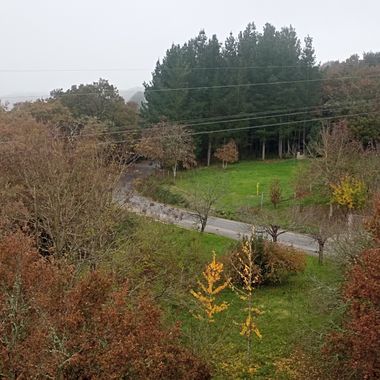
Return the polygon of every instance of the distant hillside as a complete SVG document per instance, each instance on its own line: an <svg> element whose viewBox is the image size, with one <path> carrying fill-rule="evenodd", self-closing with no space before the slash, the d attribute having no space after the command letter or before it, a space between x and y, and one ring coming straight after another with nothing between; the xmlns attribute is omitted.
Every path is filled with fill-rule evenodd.
<svg viewBox="0 0 380 380"><path fill-rule="evenodd" d="M138 91L131 97L129 101L137 103L140 107L141 103L145 102L145 98L144 93L143 91Z"/></svg>
<svg viewBox="0 0 380 380"><path fill-rule="evenodd" d="M146 101L145 100L144 93L144 89L141 87L136 87L126 90L120 90L119 92L120 94L127 102L130 101L137 103L140 106L142 102Z"/></svg>

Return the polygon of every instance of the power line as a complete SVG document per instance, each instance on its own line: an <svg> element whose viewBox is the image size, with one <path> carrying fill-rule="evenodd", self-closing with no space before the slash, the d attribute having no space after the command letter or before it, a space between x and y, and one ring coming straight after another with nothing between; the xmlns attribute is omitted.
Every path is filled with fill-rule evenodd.
<svg viewBox="0 0 380 380"><path fill-rule="evenodd" d="M195 135L208 134L224 132L232 131L245 130L263 128L274 126L279 126L293 124L305 123L317 121L323 121L336 119L343 118L361 116L373 114L379 114L380 112L368 112L352 114L327 117L321 118L317 118L306 120L292 121L288 122L284 122L269 124L258 126L241 127L235 128L223 129L207 131L203 131L190 133L190 135Z"/></svg>
<svg viewBox="0 0 380 380"><path fill-rule="evenodd" d="M268 110L266 115L263 115L263 112L257 114L253 113L251 117L233 118L232 120L233 115L228 115L222 116L224 119L214 121L191 124L183 124L184 127L193 127L211 125L216 125L230 123L234 122L235 123L244 121L265 119L283 117L302 115L312 112L317 112L317 110L329 110L330 112L334 110L340 110L348 105L353 105L352 102L338 102L343 106L337 106L337 104L329 106L323 106L325 105L317 106L304 107L297 109L293 109L293 111L304 110L300 112L288 112L281 114L276 113L281 110L277 110L275 114ZM110 131L87 133L81 134L80 137L98 137L123 134L132 135L148 131L152 128L129 128L125 125L124 129L119 129L115 131ZM377 98L370 101L357 101L357 103L370 105L372 102L377 100ZM173 123L177 123L179 122L171 121ZM303 120L298 121L303 123Z"/></svg>
<svg viewBox="0 0 380 380"><path fill-rule="evenodd" d="M287 125L292 125L296 124L313 122L318 121L325 121L337 119L342 119L352 117L362 116L374 114L380 114L380 110L375 112L364 112L351 114L331 116L329 117L322 117L305 120L291 121L252 126L232 128L227 128L216 130L209 130L189 133L190 136L194 136L198 135L219 133L232 131L233 132L245 130L258 129ZM126 142L130 142L130 140L121 140L117 141L110 141L98 142L95 144L118 144ZM7 141L0 141L0 144L7 144L18 141L16 140L11 140ZM90 135L80 135L78 137L87 137Z"/></svg>
<svg viewBox="0 0 380 380"><path fill-rule="evenodd" d="M145 92L164 92L181 91L194 90L217 89L230 88L251 87L272 85L295 84L313 82L322 82L327 81L355 79L370 78L379 78L380 75L370 75L366 76L345 76L333 78L328 78L308 79L289 81L276 81L270 82L252 83L240 84L222 85L210 86L188 87L169 88L153 89L145 89Z"/></svg>
<svg viewBox="0 0 380 380"><path fill-rule="evenodd" d="M260 115L273 114L274 117L276 113L285 112L292 112L304 110L310 110L310 109L314 110L322 108L327 109L334 107L340 104L349 105L355 105L357 104L373 102L380 99L380 98L374 98L374 99L351 101L342 102L342 101L329 105L323 104L319 104L302 107L294 108L284 108L274 109L266 111L246 113L241 113L229 115L218 115L209 117L194 119L170 120L170 122L180 124L186 124L218 119L223 119L227 117L244 117Z"/></svg>
<svg viewBox="0 0 380 380"><path fill-rule="evenodd" d="M215 125L235 122L239 122L253 120L265 119L283 117L294 116L307 114L318 109L316 107L313 111L306 110L301 112L297 112L280 114L272 114L260 116L247 117L241 118L230 119L226 118L221 120L214 121L204 122L193 124L183 124L184 127L194 127L206 125ZM126 133L132 133L130 134L146 131L152 128L142 128L134 129L126 128L128 129L113 131L108 131L104 132L83 134L84 137L97 136L114 135ZM333 107L328 107L329 110L339 110L345 106L339 107L335 106ZM318 108L326 108L322 106Z"/></svg>
<svg viewBox="0 0 380 380"><path fill-rule="evenodd" d="M354 106L358 104L369 105L378 100L380 98L375 98L371 100L366 100L343 102L337 102L334 104L328 106L324 105L315 105L291 109L281 109L265 111L255 113L251 113L230 115L221 115L210 118L193 119L198 123L183 123L180 121L169 121L172 123L183 124L184 127L194 127L206 125L214 125L239 122L260 119L275 118L282 117L295 116L314 112L327 110L331 111L341 109L350 106ZM85 137L113 135L124 134L135 134L151 129L149 128L128 128L128 126L124 126L115 131L109 131L89 133L82 134L81 136ZM219 118L219 120L206 121L215 118ZM278 114L278 112L285 112L282 114ZM300 112L290 112L292 111L302 111ZM237 116L239 118L233 118Z"/></svg>
<svg viewBox="0 0 380 380"><path fill-rule="evenodd" d="M126 72L130 71L134 72L139 71L145 72L146 71L153 72L155 68L120 67L106 68L98 67L100 68L23 68L19 69L5 68L0 68L0 73L32 73L55 72ZM321 69L321 66L317 65L313 66L306 66L302 64L286 65L261 65L239 66L198 67L187 67L183 66L175 67L165 67L164 71L186 71L209 70L239 70L260 69L264 70L269 69L282 69L293 68L305 70L316 69ZM351 64L343 62L341 63L346 67L358 66L356 64ZM361 63L360 67L370 67L371 65L367 63L365 64Z"/></svg>
<svg viewBox="0 0 380 380"><path fill-rule="evenodd" d="M215 89L244 88L277 85L292 84L296 84L317 82L340 81L348 80L353 79L376 78L380 78L380 75L363 75L359 76L344 76L329 78L303 79L301 80L283 81L263 82L255 83L235 84L225 85L208 86L188 87L166 88L151 89L147 88L145 89L145 93L154 92L164 92L187 91L206 90L211 89ZM71 96L106 95L107 91L101 93L97 92L77 93L73 94L69 94L63 93L58 97ZM3 96L3 98L8 99L17 98L15 99L26 98L30 98L34 96L24 96ZM108 93L113 94L110 90Z"/></svg>
<svg viewBox="0 0 380 380"><path fill-rule="evenodd" d="M244 130L259 129L278 126L299 124L302 123L306 123L318 121L326 121L330 120L361 116L375 114L379 114L380 112L366 112L344 115L340 115L328 117L316 118L306 120L292 121L276 123L244 127L232 128L204 131L188 133L192 136L199 135L226 132L233 131L231 132ZM99 144L118 144L126 142L130 142L130 140L122 140L118 141L99 142Z"/></svg>
<svg viewBox="0 0 380 380"><path fill-rule="evenodd" d="M38 68L34 69L30 68L18 69L0 68L0 73L32 73L55 72L117 72L140 71L155 71L150 68L134 68L129 68ZM167 67L163 70L168 71L186 71L209 70L238 70L261 69L278 69L293 68L302 69L319 68L319 66L302 66L302 63L297 65L264 65L242 66L198 67Z"/></svg>

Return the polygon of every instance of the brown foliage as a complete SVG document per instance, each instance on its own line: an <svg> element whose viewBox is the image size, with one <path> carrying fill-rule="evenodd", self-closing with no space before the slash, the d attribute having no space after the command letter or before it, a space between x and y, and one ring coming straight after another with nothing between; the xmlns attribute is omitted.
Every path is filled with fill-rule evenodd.
<svg viewBox="0 0 380 380"><path fill-rule="evenodd" d="M27 118L31 116L36 121L39 123L45 124L55 128L59 131L63 132L67 135L74 135L80 132L80 130L84 128L84 124L75 119L68 108L62 104L59 100L50 101L40 100L33 102L25 102L16 104L11 112L21 118Z"/></svg>
<svg viewBox="0 0 380 380"><path fill-rule="evenodd" d="M305 269L306 265L305 255L291 247L286 246L259 238L253 238L251 242L254 254L254 277L258 284L275 284L283 282L292 274L301 272ZM239 259L239 252L243 249L245 240L231 252L226 260L226 267L227 275L232 278L232 282L236 285L241 285L241 280L234 268L239 268L242 264Z"/></svg>
<svg viewBox="0 0 380 380"><path fill-rule="evenodd" d="M136 147L136 151L143 156L149 159L158 161L161 165L172 169L174 178L176 177L177 169L180 164L185 168L189 168L196 165L193 141L191 136L186 128L180 125L170 124L166 122L161 122L145 130L141 139Z"/></svg>
<svg viewBox="0 0 380 380"><path fill-rule="evenodd" d="M343 297L348 306L342 328L339 332L332 333L328 338L325 347L325 354L338 356L335 368L338 378L351 378L376 379L380 378L380 251L379 229L380 207L380 200L376 196L372 216L368 219L366 226L373 236L375 248L365 249L355 260L347 275L343 290Z"/></svg>
<svg viewBox="0 0 380 380"><path fill-rule="evenodd" d="M336 373L339 378L349 378L376 379L380 377L380 279L380 248L364 251L358 261L352 268L349 273L344 288L344 298L348 304L348 308L343 326L343 331L331 334L325 346L325 352L330 355L334 354L339 356L336 367Z"/></svg>
<svg viewBox="0 0 380 380"><path fill-rule="evenodd" d="M1 373L4 378L14 378L117 379L123 378L144 379L210 379L208 368L187 350L179 345L178 329L164 330L160 322L160 311L147 299L142 299L136 304L131 303L126 284L117 285L112 276L96 271L76 277L73 270L63 262L50 262L40 256L32 247L31 240L20 233L16 233L3 239L0 243L0 351Z"/></svg>
<svg viewBox="0 0 380 380"><path fill-rule="evenodd" d="M0 119L0 131L3 142L0 146L0 181L2 188L0 199L3 205L7 205L6 209L1 210L8 229L15 225L28 228L33 234L40 249L44 254L69 255L75 259L92 256L107 247L112 240L112 231L117 215L112 199L112 194L120 172L118 164L109 161L109 157L104 151L104 145L100 145L93 137L81 137L68 141L53 129L25 117L6 115Z"/></svg>
<svg viewBox="0 0 380 380"><path fill-rule="evenodd" d="M371 148L364 148L361 142L354 135L345 121L322 127L319 137L309 147L309 152L312 158L310 165L306 170L302 171L298 177L297 192L306 192L313 187L313 190L319 190L321 194L327 198L326 200L330 199L332 190L331 185L337 185L344 177L352 177L359 181L363 181L370 195L373 195L378 189L380 182L380 154L379 149Z"/></svg>
<svg viewBox="0 0 380 380"><path fill-rule="evenodd" d="M368 115L347 118L347 124L356 137L361 139L366 144L378 144L380 139L379 125L380 119L377 111L379 111L379 102L374 100L378 99L380 94L378 81L378 77L380 72L380 65L376 64L370 65L357 59L359 57L352 57L345 62L335 63L324 69L324 75L326 79L350 76L352 80L345 80L337 81L329 80L323 81L322 86L323 96L326 106L331 107L347 103L348 98L351 103L339 110L339 114L350 113L359 113L368 112Z"/></svg>
<svg viewBox="0 0 380 380"><path fill-rule="evenodd" d="M363 152L362 147L360 142L354 138L345 121L331 125L322 128L319 137L309 148L309 153L314 159L311 163L309 171L311 180L318 186L322 186L322 192L329 194L331 184L337 183L345 176L350 175L355 176L363 173L358 172L357 166L360 160L359 159Z"/></svg>
<svg viewBox="0 0 380 380"><path fill-rule="evenodd" d="M276 208L279 203L280 203L282 195L282 192L281 185L278 179L276 179L272 181L270 185L270 198L271 202L275 208Z"/></svg>
<svg viewBox="0 0 380 380"><path fill-rule="evenodd" d="M232 138L228 143L224 145L217 149L214 155L216 158L222 161L223 168L226 168L228 163L233 163L238 161L239 154L237 146L234 140Z"/></svg>

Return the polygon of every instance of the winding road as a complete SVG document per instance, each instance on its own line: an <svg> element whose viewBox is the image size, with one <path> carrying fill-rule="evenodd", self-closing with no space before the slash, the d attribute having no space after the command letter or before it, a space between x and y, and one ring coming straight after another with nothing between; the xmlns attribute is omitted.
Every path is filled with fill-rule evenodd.
<svg viewBox="0 0 380 380"><path fill-rule="evenodd" d="M194 229L198 228L194 214L190 211L153 201L136 193L133 189L132 184L134 179L147 177L153 173L155 168L151 163L144 161L133 165L129 171L122 176L119 188L115 194L115 200L135 213L141 214L166 223L170 223L188 229ZM245 235L249 235L252 230L252 225L246 223L210 216L205 230L206 232L234 239L239 240ZM303 234L292 232L286 232L279 236L278 241L283 244L292 246L309 254L316 255L318 247L315 241L310 237Z"/></svg>

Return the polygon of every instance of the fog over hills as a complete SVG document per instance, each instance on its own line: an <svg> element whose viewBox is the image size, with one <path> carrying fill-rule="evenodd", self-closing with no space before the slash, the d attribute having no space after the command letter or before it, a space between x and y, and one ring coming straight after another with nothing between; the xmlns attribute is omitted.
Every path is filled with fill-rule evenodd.
<svg viewBox="0 0 380 380"><path fill-rule="evenodd" d="M1 94L0 96L0 100L1 104L4 104L9 106L10 107L17 103L30 101L34 101L38 99L45 98L49 97L49 93L35 92L17 92L19 93L14 92L16 93Z"/></svg>
<svg viewBox="0 0 380 380"><path fill-rule="evenodd" d="M127 101L125 102L131 101L136 103L140 106L141 103L145 101L144 92L144 88L142 87L134 87L127 90L119 90L120 95Z"/></svg>
<svg viewBox="0 0 380 380"><path fill-rule="evenodd" d="M14 104L21 102L31 101L35 101L38 99L45 99L49 97L49 93L37 92L14 92L16 93L0 94L0 103L3 104L8 105L8 107L12 108ZM124 98L126 102L132 101L137 103L139 105L145 100L144 93L144 87L134 87L126 90L119 90L120 95Z"/></svg>

